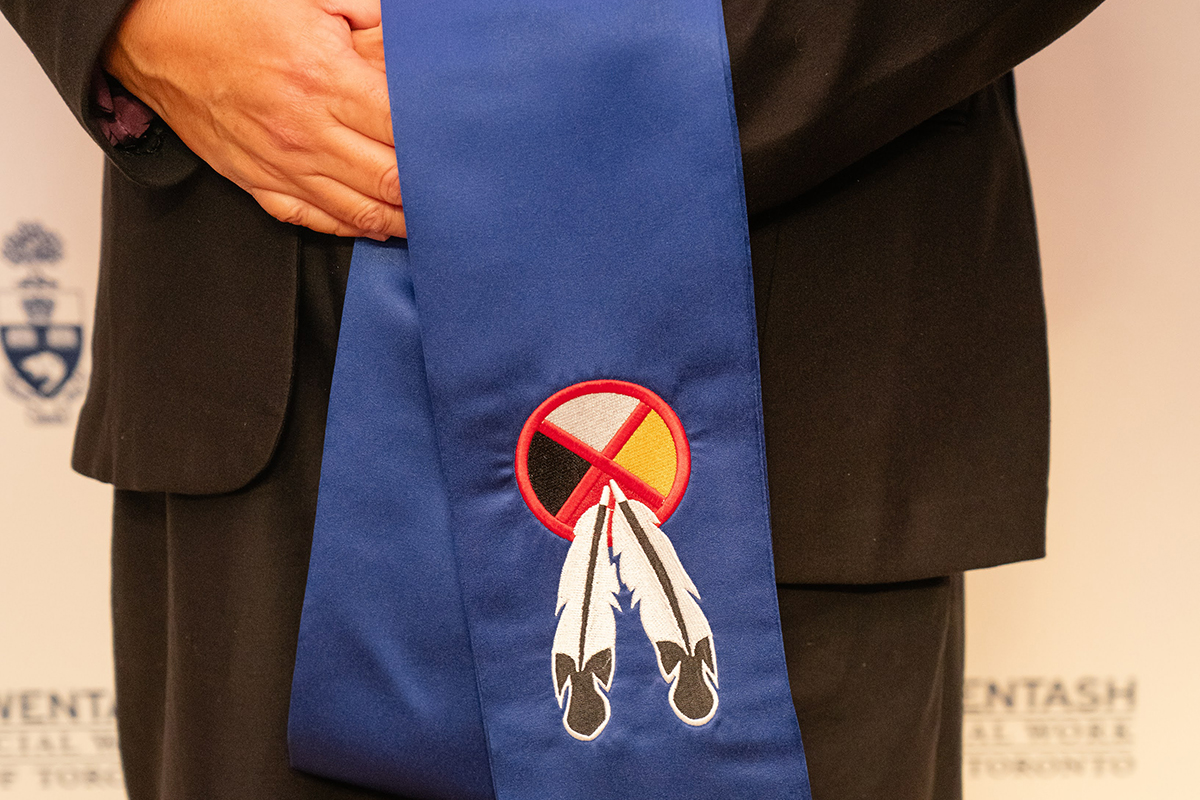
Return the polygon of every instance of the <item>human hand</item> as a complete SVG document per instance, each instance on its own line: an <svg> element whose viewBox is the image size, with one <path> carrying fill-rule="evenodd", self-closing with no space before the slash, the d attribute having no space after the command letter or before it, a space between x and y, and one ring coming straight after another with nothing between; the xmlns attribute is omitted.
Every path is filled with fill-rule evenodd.
<svg viewBox="0 0 1200 800"><path fill-rule="evenodd" d="M326 233L382 239L406 234L382 59L379 0L205 0L135 0L104 53L103 66L163 118L188 147L220 173L250 193L276 219Z"/></svg>

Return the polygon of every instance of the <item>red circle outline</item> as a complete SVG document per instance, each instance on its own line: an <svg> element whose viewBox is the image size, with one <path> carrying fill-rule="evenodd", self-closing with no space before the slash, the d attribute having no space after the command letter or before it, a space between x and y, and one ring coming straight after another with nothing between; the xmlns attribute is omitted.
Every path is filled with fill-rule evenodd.
<svg viewBox="0 0 1200 800"><path fill-rule="evenodd" d="M661 522L665 522L677 507L684 494L690 474L690 449L685 431L673 409L654 392L638 384L612 379L599 379L574 384L553 394L538 406L522 428L515 453L515 471L518 487L524 500L539 521L557 535L569 541L574 539L573 529L550 514L538 500L528 476L528 451L534 435L540 425L551 412L568 401L583 395L602 392L621 394L643 402L659 415L670 431L676 450L676 471L673 483L656 514Z"/></svg>

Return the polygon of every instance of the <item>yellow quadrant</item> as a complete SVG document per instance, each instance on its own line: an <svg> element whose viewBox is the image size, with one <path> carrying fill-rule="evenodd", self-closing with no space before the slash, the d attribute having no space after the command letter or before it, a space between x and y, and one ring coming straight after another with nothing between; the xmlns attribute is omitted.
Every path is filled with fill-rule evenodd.
<svg viewBox="0 0 1200 800"><path fill-rule="evenodd" d="M669 430L660 416L652 410L615 457L614 461L640 478L664 496L668 493L674 481L676 469L676 449Z"/></svg>

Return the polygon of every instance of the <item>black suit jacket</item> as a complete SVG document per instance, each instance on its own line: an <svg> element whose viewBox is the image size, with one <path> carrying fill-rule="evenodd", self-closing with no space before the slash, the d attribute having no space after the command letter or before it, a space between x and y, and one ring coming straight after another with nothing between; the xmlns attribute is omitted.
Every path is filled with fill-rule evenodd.
<svg viewBox="0 0 1200 800"><path fill-rule="evenodd" d="M750 212L777 573L782 582L867 582L913 579L1042 555L1049 437L1046 338L1032 207L1009 70L1081 20L1099 0L726 0L725 7ZM116 151L97 137L107 152L101 273L94 340L94 375L78 428L74 465L80 472L128 489L201 494L233 491L253 480L270 459L287 413L294 342L298 230L267 217L247 195L203 165L168 129L155 152ZM128 0L0 0L5 11L83 124L98 135L88 107L88 84L99 52Z"/></svg>

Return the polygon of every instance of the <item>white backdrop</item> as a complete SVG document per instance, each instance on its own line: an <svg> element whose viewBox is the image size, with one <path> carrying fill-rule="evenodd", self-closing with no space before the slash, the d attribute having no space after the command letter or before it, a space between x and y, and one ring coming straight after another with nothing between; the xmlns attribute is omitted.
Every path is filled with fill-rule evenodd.
<svg viewBox="0 0 1200 800"><path fill-rule="evenodd" d="M1192 592L1200 542L1194 496L1200 481L1200 417L1197 411L1200 277L1200 51L1191 42L1200 27L1200 5L1193 0L1110 0L1080 27L1018 71L1019 94L1040 222L1051 339L1052 455L1049 559L976 573L968 578L968 677L964 726L967 800L1125 797L1184 800L1197 796L1189 768L1200 745L1200 685L1192 675L1200 665L1200 606ZM54 402L41 399L3 354L0 364L0 798L39 800L81 796L105 800L123 797L114 746L108 611L108 488L70 473L67 463L79 397L68 397L88 370L87 345L74 368L69 346L58 363L27 371L45 391L66 379ZM101 158L7 24L0 24L0 107L8 111L0 132L0 243L19 233L25 222L25 244L0 256L0 324L10 325L52 301L54 323L69 324L74 305L90 310L97 262ZM62 248L33 250L28 243L56 238ZM55 285L17 286L34 272Z"/></svg>
<svg viewBox="0 0 1200 800"><path fill-rule="evenodd" d="M1063 798L1183 800L1200 796L1191 767L1200 748L1200 684L1200 607L1195 592L1200 543L1197 503L1200 484L1200 313L1200 52L1192 42L1200 26L1200 4L1192 0L1110 0L1077 29L1018 70L1018 89L1039 221L1050 333L1052 433L1048 560L975 573L968 578L968 668L965 775L970 800Z"/></svg>
<svg viewBox="0 0 1200 800"><path fill-rule="evenodd" d="M71 473L68 462L74 422L82 397L63 402L38 402L28 396L31 387L16 374L6 353L0 352L0 798L123 797L112 713L112 671L109 654L108 579L108 519L111 493L105 486ZM0 128L0 245L16 234L22 222L39 226L61 244L61 258L33 262L57 287L39 289L32 294L54 302L53 322L72 322L73 305L91 311L98 258L101 157L7 23L0 20L0 106L6 113ZM13 264L7 247L0 256L0 325L25 321L18 284L30 274L30 262ZM76 380L88 372L90 318L83 333L84 357L74 370ZM69 380L55 399L74 393Z"/></svg>

